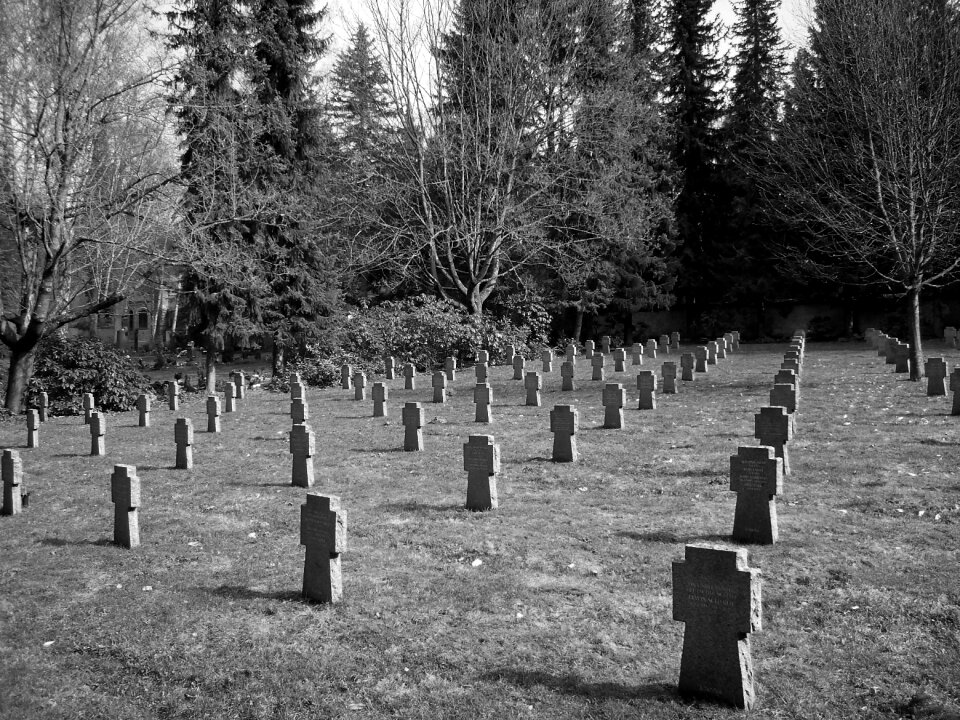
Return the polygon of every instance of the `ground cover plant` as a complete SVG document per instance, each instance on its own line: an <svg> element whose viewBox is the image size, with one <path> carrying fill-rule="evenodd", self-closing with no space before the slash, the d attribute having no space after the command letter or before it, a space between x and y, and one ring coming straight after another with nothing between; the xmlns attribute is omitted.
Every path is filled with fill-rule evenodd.
<svg viewBox="0 0 960 720"><path fill-rule="evenodd" d="M107 457L90 458L88 429L75 417L57 417L42 426L39 449L26 450L23 417L0 425L0 447L20 447L30 501L22 516L0 518L0 718L732 718L740 712L676 695L683 625L671 618L671 561L682 559L684 542L726 539L731 532L735 497L729 490L729 459L739 445L753 445L753 417L767 400L785 345L748 346L671 396L659 395L656 411L637 411L636 366L607 376L629 390L625 430L601 430L600 386L581 357L576 392L560 392L559 362L544 383L543 407L524 407L525 392L505 366L492 369L494 424L474 424L473 370L461 369L445 405L432 404L429 379L421 374L416 391L392 380L388 419L372 418L372 405L339 388L307 391L317 443L315 490L338 495L348 515L348 546L343 555L344 603L330 607L301 601L303 550L299 545L299 509L307 491L290 486L289 396L257 388L224 421L221 435L206 434L202 396L186 396L178 414L155 402L152 428L137 428L136 413L108 413ZM960 703L960 498L958 422L947 398L926 398L924 384L905 381L863 344L808 344L791 473L778 500L780 543L749 548L751 565L763 573L763 629L751 637L758 695L757 718L898 718ZM462 444L474 433L493 434L501 448L500 508L490 513L466 512ZM115 463L136 464L142 484L141 547L131 551L111 545L110 474ZM550 463L549 410L560 402L580 407L579 463ZM422 401L426 412L424 453L403 453L400 408L408 400ZM180 414L196 425L193 471L174 471L173 421ZM960 361L960 351L938 347L953 365Z"/></svg>

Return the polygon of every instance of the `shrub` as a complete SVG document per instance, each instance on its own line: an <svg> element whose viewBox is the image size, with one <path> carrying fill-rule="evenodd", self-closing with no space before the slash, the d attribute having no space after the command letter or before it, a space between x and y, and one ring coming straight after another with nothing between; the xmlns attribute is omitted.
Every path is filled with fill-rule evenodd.
<svg viewBox="0 0 960 720"><path fill-rule="evenodd" d="M48 392L50 413L54 415L74 415L82 413L82 394L93 393L97 408L110 411L124 411L133 407L139 394L152 392L150 380L136 369L128 356L119 350L105 346L96 338L64 338L59 335L51 335L39 344L33 375L27 390L27 403L36 408L40 392Z"/></svg>

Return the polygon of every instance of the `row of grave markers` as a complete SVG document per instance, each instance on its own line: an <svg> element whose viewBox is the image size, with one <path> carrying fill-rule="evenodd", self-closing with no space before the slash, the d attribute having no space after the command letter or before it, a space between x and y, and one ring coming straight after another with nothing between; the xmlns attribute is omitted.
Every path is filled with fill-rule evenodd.
<svg viewBox="0 0 960 720"><path fill-rule="evenodd" d="M960 367L954 368L951 374L949 364L943 356L927 358L924 364L924 373L927 380L926 393L928 397L946 396L948 390L953 392L951 415L960 415ZM884 357L887 364L896 364L895 372L909 372L910 362L909 345L887 335L873 328L867 328L864 334L865 340L876 349L879 357ZM955 328L950 327L946 329L946 339L952 342L955 348L958 335Z"/></svg>

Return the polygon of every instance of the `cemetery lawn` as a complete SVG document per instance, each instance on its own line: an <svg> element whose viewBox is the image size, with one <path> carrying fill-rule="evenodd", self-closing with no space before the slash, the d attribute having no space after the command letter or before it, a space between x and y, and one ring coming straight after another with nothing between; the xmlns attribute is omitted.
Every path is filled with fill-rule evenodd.
<svg viewBox="0 0 960 720"><path fill-rule="evenodd" d="M542 408L525 407L523 386L506 366L491 369L494 424L474 424L473 369L460 370L446 405L433 405L429 378L420 374L417 391L403 391L403 378L390 382L389 419L372 418L372 401L355 402L352 391L307 389L317 439L315 490L337 495L347 513L347 548L342 557L345 602L332 607L300 599L304 553L299 543L299 517L306 490L290 486L289 397L255 388L223 422L221 435L207 434L203 397L186 394L179 414L155 400L151 428L138 428L136 412L107 414L106 457L92 458L82 417L53 418L41 427L39 448L27 450L24 417L0 425L0 447L19 447L30 505L17 517L0 517L0 718L491 718L734 718L741 712L676 695L684 624L672 620L671 562L682 559L686 542L727 540L732 528L735 497L729 490L729 462L739 445L753 445L754 415L766 403L786 345L746 346L673 396L658 394L656 411L637 411L636 366L607 378L626 383L628 403L624 430L602 430L601 383L589 381L589 362L578 359L576 392L560 392L559 361L544 384ZM927 398L925 382L912 384L861 344L808 344L795 440L790 445L792 468L778 502L780 540L775 546L749 546L750 565L762 571L763 629L751 636L758 700L751 718L909 718L909 700L922 692L926 708L960 705L960 417L950 417L950 397ZM466 512L462 445L475 433L492 433L501 449L498 510L486 513ZM141 547L130 551L113 545L110 476L114 463L135 464L142 484ZM579 463L551 463L550 408L570 402L580 407ZM408 399L425 403L424 453L403 453L400 409ZM173 421L177 415L193 418L195 468L174 471ZM928 351L960 363L960 352L935 343Z"/></svg>

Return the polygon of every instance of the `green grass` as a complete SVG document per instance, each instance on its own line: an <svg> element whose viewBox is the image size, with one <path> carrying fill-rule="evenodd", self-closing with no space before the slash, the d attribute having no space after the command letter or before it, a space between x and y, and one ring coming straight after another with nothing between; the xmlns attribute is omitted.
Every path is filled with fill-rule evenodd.
<svg viewBox="0 0 960 720"><path fill-rule="evenodd" d="M728 489L729 456L753 440L753 416L766 401L785 346L747 346L674 396L659 395L657 411L636 411L636 367L613 377L629 388L625 430L601 430L600 387L581 358L576 393L560 393L559 366L545 382L542 408L525 408L523 387L504 366L493 370L494 424L474 424L473 369L460 370L447 405L433 405L427 376L413 392L392 381L389 420L371 418L372 406L339 389L308 392L317 445L315 490L339 495L348 514L348 548L342 557L345 602L329 608L300 600L303 556L297 529L305 490L289 486L288 397L254 389L218 435L207 435L202 396L189 396L179 414L155 403L152 429L137 428L136 412L108 415L107 458L91 458L83 418L54 418L41 428L41 448L26 450L23 418L0 426L0 447L20 447L31 502L22 516L0 518L0 718L725 718L740 715L733 709L684 701L676 693L683 625L671 619L671 561L682 558L684 542L725 539L731 532L735 497ZM960 700L960 444L949 398L930 398L862 345L808 345L792 465L779 506L780 543L750 549L750 564L763 572L763 631L752 636L760 718L897 718L918 691L952 707ZM480 514L466 512L462 446L470 433L492 433L501 447L500 509ZM135 464L142 482L141 547L131 551L113 546L109 478L114 463ZM550 463L549 410L559 402L580 408L579 464ZM427 420L424 453L401 453L400 407L412 399L423 401ZM196 429L193 471L174 471L174 416L192 416ZM959 351L935 348L955 364Z"/></svg>

